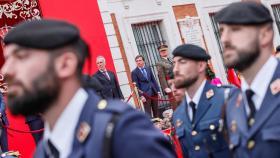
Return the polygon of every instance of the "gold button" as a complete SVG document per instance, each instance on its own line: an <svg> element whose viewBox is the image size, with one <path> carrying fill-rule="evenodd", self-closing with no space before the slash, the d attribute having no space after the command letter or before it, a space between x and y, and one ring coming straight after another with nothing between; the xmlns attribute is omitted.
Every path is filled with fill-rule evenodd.
<svg viewBox="0 0 280 158"><path fill-rule="evenodd" d="M254 122L255 124L255 119L253 118L251 118L248 123L249 123L250 128L252 125L253 127Z"/></svg>
<svg viewBox="0 0 280 158"><path fill-rule="evenodd" d="M107 105L107 101L105 100L101 100L98 104L97 106L99 110L101 110L105 109Z"/></svg>
<svg viewBox="0 0 280 158"><path fill-rule="evenodd" d="M250 150L254 148L255 144L255 141L254 140L250 140L250 142L249 140L247 145L248 149L250 149Z"/></svg>
<svg viewBox="0 0 280 158"><path fill-rule="evenodd" d="M196 136L198 134L197 131L193 130L191 133L192 136Z"/></svg>
<svg viewBox="0 0 280 158"><path fill-rule="evenodd" d="M210 130L214 130L215 129L215 125L212 124L209 126Z"/></svg>
<svg viewBox="0 0 280 158"><path fill-rule="evenodd" d="M200 146L196 145L195 148L196 151L199 151L200 150Z"/></svg>

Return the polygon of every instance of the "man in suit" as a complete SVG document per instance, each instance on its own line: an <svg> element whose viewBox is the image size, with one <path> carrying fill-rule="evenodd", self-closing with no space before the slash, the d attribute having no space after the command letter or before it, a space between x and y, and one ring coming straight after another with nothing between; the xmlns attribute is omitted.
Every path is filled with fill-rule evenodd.
<svg viewBox="0 0 280 158"><path fill-rule="evenodd" d="M96 58L96 62L98 69L98 71L92 76L95 77L101 84L102 88L101 93L104 97L106 99L110 98L117 99L124 99L123 95L120 88L118 81L115 75L112 71L107 71L106 66L106 61L104 57L103 56L99 56Z"/></svg>
<svg viewBox="0 0 280 158"><path fill-rule="evenodd" d="M137 67L133 70L131 74L132 78L132 81L135 82L140 91L141 99L144 104L145 113L152 117L159 117L158 110L158 100L157 100L160 95L160 92L159 87L156 81L151 69L149 67L145 66L144 57L141 55L137 55L135 58L135 60ZM152 110L152 114L151 112Z"/></svg>
<svg viewBox="0 0 280 158"><path fill-rule="evenodd" d="M269 9L260 3L252 2L240 2L233 3L218 12L215 18L219 22L221 39L222 45L224 49L223 56L225 65L229 68L234 68L241 73L241 90L234 93L227 105L227 122L229 134L230 146L234 154L234 158L280 158L280 120L280 92L280 65L278 60L272 55L273 49L273 38L274 34L273 27L273 21Z"/></svg>
<svg viewBox="0 0 280 158"><path fill-rule="evenodd" d="M182 102L173 114L173 124L175 125L176 133L179 138L183 152L184 158L229 158L230 156L229 149L226 141L223 137L222 129L223 127L221 122L222 116L222 108L225 102L225 89L216 87L206 80L206 75L207 61L210 57L203 48L190 44L185 44L177 47L173 52L174 58L173 57L174 66L175 84L176 88L185 88L185 97Z"/></svg>
<svg viewBox="0 0 280 158"><path fill-rule="evenodd" d="M117 158L141 158L145 157L156 158L175 158L174 153L165 137L155 129L149 120L146 116L120 101L106 100L102 100L94 94L92 90L83 88L81 79L83 65L88 53L86 49L87 45L82 39L77 27L69 23L63 21L42 19L40 20L27 21L17 25L5 36L4 43L5 41L4 55L6 60L1 70L9 85L8 98L8 106L12 114L16 115L20 114L26 116L40 113L45 121L45 129L43 139L37 147L34 157L43 158L49 157L60 158L78 158L82 157L87 158L108 158L112 157Z"/></svg>

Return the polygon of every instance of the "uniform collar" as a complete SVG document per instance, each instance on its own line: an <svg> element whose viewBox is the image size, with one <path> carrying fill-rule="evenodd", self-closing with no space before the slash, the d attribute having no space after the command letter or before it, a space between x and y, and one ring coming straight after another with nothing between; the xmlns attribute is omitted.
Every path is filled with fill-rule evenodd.
<svg viewBox="0 0 280 158"><path fill-rule="evenodd" d="M253 80L251 86L249 86L245 79L242 76L241 79L241 86L242 92L244 92L248 89L249 89L253 90L255 94L253 97L257 109L259 109L262 101L264 99L265 95L265 94L270 83L277 66L277 60L275 57L271 56L262 67L256 75L256 76Z"/></svg>
<svg viewBox="0 0 280 158"><path fill-rule="evenodd" d="M100 70L98 70L102 73L107 72L106 68L104 71Z"/></svg>
<svg viewBox="0 0 280 158"><path fill-rule="evenodd" d="M185 91L186 99L188 104L192 101L196 104L196 108L198 104L202 94L204 88L206 83L206 80L204 80L198 89L195 93L194 97L191 99L187 92L188 91Z"/></svg>
<svg viewBox="0 0 280 158"><path fill-rule="evenodd" d="M67 157L70 153L72 148L74 132L80 116L80 114L86 101L88 97L87 93L84 89L80 88L76 93L64 110L61 114L56 122L54 127L52 131L50 130L48 122L45 122L45 129L43 139L45 140L50 139L55 147L56 147L60 154L60 157L63 158Z"/></svg>

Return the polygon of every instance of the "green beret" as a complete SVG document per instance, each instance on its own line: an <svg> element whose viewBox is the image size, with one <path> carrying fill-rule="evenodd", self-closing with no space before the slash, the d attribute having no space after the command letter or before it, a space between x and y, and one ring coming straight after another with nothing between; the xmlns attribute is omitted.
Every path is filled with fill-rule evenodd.
<svg viewBox="0 0 280 158"><path fill-rule="evenodd" d="M26 21L19 24L14 27L16 28L11 29L7 34L4 39L4 43L7 45L12 43L17 44L24 47L42 49L54 49L62 47L67 45L73 43L77 42L81 40L79 30L77 27L69 23L62 21L41 19L43 20L38 20Z"/></svg>
<svg viewBox="0 0 280 158"><path fill-rule="evenodd" d="M164 50L168 50L168 46L164 44L160 45L158 48L159 52Z"/></svg>
<svg viewBox="0 0 280 158"><path fill-rule="evenodd" d="M174 57L179 56L186 58L192 59L193 60L202 61L206 61L212 58L206 53L206 51L204 49L198 46L191 44L185 44L181 45L175 48L174 52L173 50L173 55Z"/></svg>
<svg viewBox="0 0 280 158"><path fill-rule="evenodd" d="M261 24L274 22L269 11L263 4L255 2L237 2L229 5L220 11L215 15L215 18L218 23L225 24L233 24L248 25L252 25Z"/></svg>

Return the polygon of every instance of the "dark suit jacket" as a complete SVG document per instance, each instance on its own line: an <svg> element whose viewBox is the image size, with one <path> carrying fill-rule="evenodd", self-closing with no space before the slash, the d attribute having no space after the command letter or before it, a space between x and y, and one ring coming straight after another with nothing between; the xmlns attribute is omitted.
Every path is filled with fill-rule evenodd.
<svg viewBox="0 0 280 158"><path fill-rule="evenodd" d="M108 74L110 78L110 80L108 80L102 72L98 71L92 76L94 77L99 81L102 87L101 93L104 98L106 99L111 98L124 99L123 95L120 88L119 84L116 77L114 73L110 71L107 71Z"/></svg>
<svg viewBox="0 0 280 158"><path fill-rule="evenodd" d="M85 87L93 89L101 98L105 98L105 96L103 96L102 91L103 86L102 85L99 81L95 76L90 77L89 75L84 74L82 77L82 81L83 87Z"/></svg>
<svg viewBox="0 0 280 158"><path fill-rule="evenodd" d="M73 143L72 150L68 158L102 158L104 157L103 153L104 149L103 147L105 130L109 121L112 117L112 113L119 113L119 118L115 125L112 141L111 151L114 158L175 158L171 145L160 131L156 130L148 118L142 113L135 110L129 106L119 101L109 101L105 109L101 110L97 108L99 100L94 93L88 90L88 98L83 108L73 136ZM85 137L83 141L79 141L77 136L81 131L81 125L86 123L90 126L88 134L82 133ZM46 158L44 151L43 140L37 148L34 158Z"/></svg>
<svg viewBox="0 0 280 158"><path fill-rule="evenodd" d="M230 139L230 142L234 150L234 154L235 158L279 158L280 156L280 116L280 93L279 89L280 85L279 81L280 77L280 65L279 60L277 67L271 80L260 108L256 113L255 118L255 122L250 129L248 128L247 121L248 116L247 116L245 108L245 98L242 94L241 90L237 90L228 102L227 107L227 122Z"/></svg>
<svg viewBox="0 0 280 158"><path fill-rule="evenodd" d="M146 95L152 96L157 94L157 92L160 92L159 87L151 70L149 67L145 67L146 69L148 79L145 77L144 76L139 68L138 67L133 70L131 75L132 77L132 81L136 83L137 87L142 91L146 93L148 94Z"/></svg>

